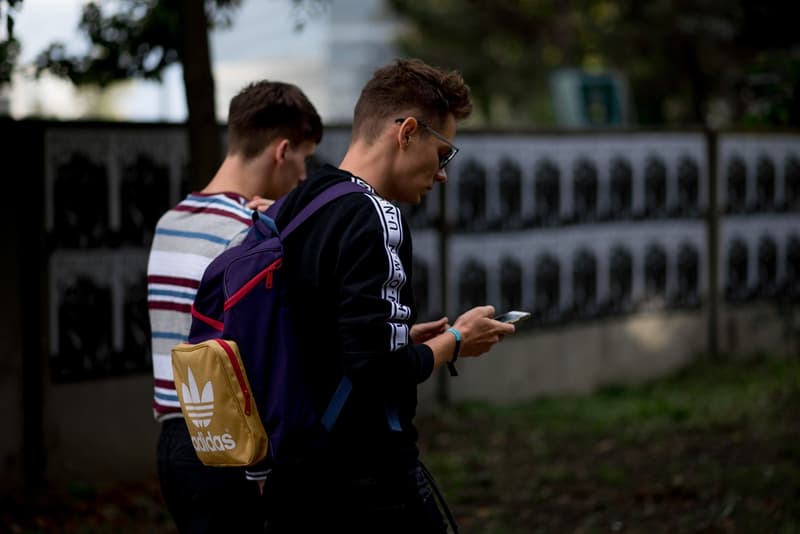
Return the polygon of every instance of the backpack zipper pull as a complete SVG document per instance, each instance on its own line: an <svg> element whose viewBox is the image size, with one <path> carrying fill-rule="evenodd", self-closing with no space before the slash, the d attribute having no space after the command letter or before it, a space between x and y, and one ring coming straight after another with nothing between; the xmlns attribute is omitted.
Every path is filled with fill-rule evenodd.
<svg viewBox="0 0 800 534"><path fill-rule="evenodd" d="M267 271L266 275L265 286L267 289L271 289L273 285L273 272L280 268L282 264L282 259L279 259L271 265Z"/></svg>

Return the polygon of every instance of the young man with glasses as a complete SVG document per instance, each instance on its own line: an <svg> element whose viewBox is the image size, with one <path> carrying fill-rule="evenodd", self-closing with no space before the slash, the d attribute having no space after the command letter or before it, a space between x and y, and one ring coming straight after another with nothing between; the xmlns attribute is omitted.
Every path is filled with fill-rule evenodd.
<svg viewBox="0 0 800 534"><path fill-rule="evenodd" d="M474 307L450 325L447 318L417 325L411 277L412 244L409 229L394 201L419 203L437 182L447 181L445 167L455 155L456 121L467 117L472 108L468 87L458 73L440 70L417 60L398 60L376 71L364 88L355 109L351 143L339 167L324 166L287 197L275 221L281 229L321 191L334 184L350 180L364 190L346 195L323 207L283 242L287 296L299 344L297 352L303 371L303 380L321 414L345 374L353 386L338 418L324 441L305 446L299 435L288 457L281 458L267 478L264 490L270 532L445 532L447 528L432 480L418 460L417 431L413 423L417 401L417 385L430 378L434 370L447 364L455 375L455 359L483 355L504 336L514 332L514 326L493 320L494 310L491 306Z"/></svg>

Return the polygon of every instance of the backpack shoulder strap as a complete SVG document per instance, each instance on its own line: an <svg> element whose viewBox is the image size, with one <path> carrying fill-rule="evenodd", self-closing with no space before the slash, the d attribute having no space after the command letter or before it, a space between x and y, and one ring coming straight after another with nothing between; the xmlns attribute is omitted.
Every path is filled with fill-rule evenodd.
<svg viewBox="0 0 800 534"><path fill-rule="evenodd" d="M278 235L278 230L275 224L274 219L263 213L257 210L254 210L252 216L253 225L252 226L258 233L261 239L268 237L270 231L273 235Z"/></svg>
<svg viewBox="0 0 800 534"><path fill-rule="evenodd" d="M325 189L310 202L290 221L280 234L282 241L318 210L332 201L346 194L358 192L370 193L367 189L352 182L347 181L338 183Z"/></svg>

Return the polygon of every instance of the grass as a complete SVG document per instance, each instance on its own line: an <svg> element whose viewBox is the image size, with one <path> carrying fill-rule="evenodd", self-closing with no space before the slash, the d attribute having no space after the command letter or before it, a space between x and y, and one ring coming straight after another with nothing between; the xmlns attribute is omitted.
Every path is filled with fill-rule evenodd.
<svg viewBox="0 0 800 534"><path fill-rule="evenodd" d="M761 358L697 364L671 377L639 387L609 387L593 395L549 397L506 406L472 403L454 405L417 419L423 460L434 474L465 534L568 533L757 533L800 534L800 359ZM0 502L0 532L69 532L84 533L175 532L160 500L157 480L127 483L102 494L82 485L41 497L41 501Z"/></svg>
<svg viewBox="0 0 800 534"><path fill-rule="evenodd" d="M643 386L607 388L591 396L562 396L499 407L486 404L460 404L418 420L423 457L439 483L465 532L495 533L568 532L759 532L800 533L800 360L761 358L713 364L701 362L669 378Z"/></svg>

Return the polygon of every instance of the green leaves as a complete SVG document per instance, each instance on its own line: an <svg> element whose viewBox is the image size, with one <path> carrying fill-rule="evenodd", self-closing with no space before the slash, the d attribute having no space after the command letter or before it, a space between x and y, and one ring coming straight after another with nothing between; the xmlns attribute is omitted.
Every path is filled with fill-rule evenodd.
<svg viewBox="0 0 800 534"><path fill-rule="evenodd" d="M79 27L89 42L86 53L68 55L63 44L55 42L37 56L35 63L37 76L46 71L68 79L77 85L93 85L106 86L114 82L131 78L161 80L162 71L170 65L180 61L180 19L177 3L152 0L129 0L107 10L92 1L84 6Z"/></svg>
<svg viewBox="0 0 800 534"><path fill-rule="evenodd" d="M22 0L0 0L0 23L5 17L5 38L0 40L0 86L4 85L10 82L13 71L16 65L21 48L19 41L14 36L14 13L22 3Z"/></svg>
<svg viewBox="0 0 800 534"><path fill-rule="evenodd" d="M181 62L183 54L181 48L183 30L179 2L164 0L118 0L114 2L89 2L84 5L78 28L87 40L86 52L68 55L62 43L54 42L38 55L35 62L36 74L40 75L46 71L69 80L78 85L94 85L105 86L117 81L138 78L160 81L164 69L173 64ZM232 23L232 14L241 4L241 0L207 0L205 4L208 28L229 27Z"/></svg>
<svg viewBox="0 0 800 534"><path fill-rule="evenodd" d="M14 37L0 42L0 85L10 82L13 69L16 64L20 49L19 43Z"/></svg>
<svg viewBox="0 0 800 534"><path fill-rule="evenodd" d="M403 52L449 68L459 69L472 89L479 108L485 111L485 121L493 125L511 126L507 119L528 124L548 124L548 114L529 110L541 109L534 104L550 97L546 79L554 68L585 66L620 71L628 78L635 112L641 124L706 124L711 103L724 102L735 122L753 121L754 113L763 124L800 125L800 106L791 104L800 82L773 60L767 76L780 80L772 93L751 78L754 70L763 72L765 65L755 63L760 54L771 53L785 62L796 61L800 35L793 26L800 17L800 3L715 0L689 2L678 0L574 0L559 3L540 0L497 0L489 3L476 0L441 0L434 2L390 0L391 7L408 23L398 43ZM505 114L493 102L511 103L513 109ZM788 84L791 98L782 97ZM757 93L758 103L753 107L753 93Z"/></svg>

